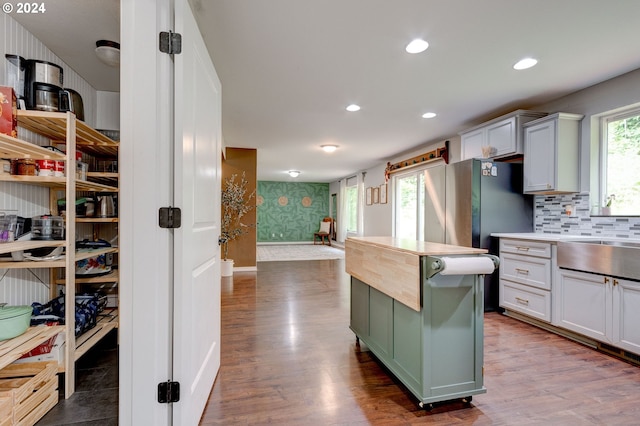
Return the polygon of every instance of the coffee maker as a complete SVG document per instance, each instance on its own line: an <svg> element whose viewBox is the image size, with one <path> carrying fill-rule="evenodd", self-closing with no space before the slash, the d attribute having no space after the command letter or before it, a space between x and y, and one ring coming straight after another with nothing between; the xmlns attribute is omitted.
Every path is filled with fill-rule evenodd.
<svg viewBox="0 0 640 426"><path fill-rule="evenodd" d="M38 60L24 60L25 68L25 100L27 109L31 109L47 111L59 111L62 104L61 97L66 96L63 87L63 69L58 65L50 62Z"/></svg>

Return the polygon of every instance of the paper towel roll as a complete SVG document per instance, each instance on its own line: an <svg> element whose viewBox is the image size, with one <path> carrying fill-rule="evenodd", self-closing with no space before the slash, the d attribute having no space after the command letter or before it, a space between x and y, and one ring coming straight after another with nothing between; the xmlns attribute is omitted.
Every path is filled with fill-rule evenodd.
<svg viewBox="0 0 640 426"><path fill-rule="evenodd" d="M495 266L491 258L483 256L468 256L464 257L439 257L443 265L443 268L440 272L441 275L456 275L479 274L488 274L493 273Z"/></svg>

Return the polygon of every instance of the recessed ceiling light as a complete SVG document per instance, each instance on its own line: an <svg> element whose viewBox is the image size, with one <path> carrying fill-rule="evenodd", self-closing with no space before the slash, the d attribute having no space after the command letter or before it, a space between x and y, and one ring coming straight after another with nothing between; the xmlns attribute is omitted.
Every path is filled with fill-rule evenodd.
<svg viewBox="0 0 640 426"><path fill-rule="evenodd" d="M294 178L298 176L299 176L300 172L300 171L295 170L291 170L287 172L290 176Z"/></svg>
<svg viewBox="0 0 640 426"><path fill-rule="evenodd" d="M432 118L436 117L436 113L430 112L428 112L424 114L421 116L424 118Z"/></svg>
<svg viewBox="0 0 640 426"><path fill-rule="evenodd" d="M321 145L321 147L325 152L330 153L334 152L337 148L337 145L334 145L328 144L326 145Z"/></svg>
<svg viewBox="0 0 640 426"><path fill-rule="evenodd" d="M420 39L415 39L409 43L405 48L406 52L413 54L420 53L426 50L429 46L428 42L424 40Z"/></svg>
<svg viewBox="0 0 640 426"><path fill-rule="evenodd" d="M537 60L532 58L524 58L518 62L512 67L517 70L522 70L530 68L536 65L537 64Z"/></svg>
<svg viewBox="0 0 640 426"><path fill-rule="evenodd" d="M346 107L346 108L347 111L354 112L358 111L362 108L358 105L356 104L351 104Z"/></svg>

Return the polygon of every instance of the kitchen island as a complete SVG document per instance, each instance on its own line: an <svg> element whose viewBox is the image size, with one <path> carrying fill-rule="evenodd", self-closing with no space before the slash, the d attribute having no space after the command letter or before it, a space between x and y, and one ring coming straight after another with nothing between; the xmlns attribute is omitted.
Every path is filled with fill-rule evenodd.
<svg viewBox="0 0 640 426"><path fill-rule="evenodd" d="M358 340L364 342L382 363L417 397L420 406L430 408L438 402L460 399L470 402L472 396L486 392L483 382L483 282L480 275L493 272L499 260L482 249L384 237L354 237L345 241L345 256L346 272L351 275L351 310L350 327Z"/></svg>

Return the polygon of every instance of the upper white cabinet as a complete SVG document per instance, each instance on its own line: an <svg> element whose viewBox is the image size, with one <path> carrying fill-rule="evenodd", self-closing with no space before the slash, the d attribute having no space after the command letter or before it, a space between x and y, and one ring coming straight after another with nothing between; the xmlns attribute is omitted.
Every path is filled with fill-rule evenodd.
<svg viewBox="0 0 640 426"><path fill-rule="evenodd" d="M524 193L567 193L579 191L579 146L580 122L584 116L579 114L561 113L556 113L524 124Z"/></svg>
<svg viewBox="0 0 640 426"><path fill-rule="evenodd" d="M523 154L523 132L522 128L523 124L539 118L544 117L546 113L523 110L518 110L469 129L461 133L461 160L472 158L499 158Z"/></svg>

